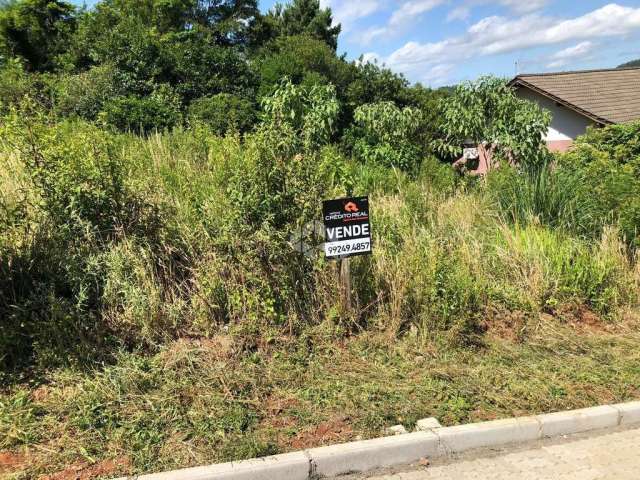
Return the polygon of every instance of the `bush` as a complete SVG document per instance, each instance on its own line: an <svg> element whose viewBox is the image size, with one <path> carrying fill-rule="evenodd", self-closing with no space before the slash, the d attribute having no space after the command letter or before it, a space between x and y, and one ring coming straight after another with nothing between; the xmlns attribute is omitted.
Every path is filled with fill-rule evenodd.
<svg viewBox="0 0 640 480"><path fill-rule="evenodd" d="M289 140L300 139L290 145L296 148L301 148L309 152L327 144L334 133L339 112L339 104L336 96L335 87L315 85L311 86L297 86L286 80L269 96L262 99L262 107L264 112L262 128L263 132L270 131L277 136L279 131Z"/></svg>
<svg viewBox="0 0 640 480"><path fill-rule="evenodd" d="M640 120L634 123L615 125L611 125L604 128L590 128L585 135L578 137L575 142L573 160L579 159L581 156L580 151L589 145L598 150L606 153L616 162L623 165L628 164L633 165L636 172L640 173Z"/></svg>
<svg viewBox="0 0 640 480"><path fill-rule="evenodd" d="M120 97L106 103L100 117L106 124L124 132L130 131L142 134L147 134L153 131L168 129L172 128L181 122L181 113L176 100L158 94L142 98L132 96Z"/></svg>
<svg viewBox="0 0 640 480"><path fill-rule="evenodd" d="M49 123L46 118L30 115L28 111L21 111L6 119L2 126L3 150L19 160L20 171L28 176L29 195L16 208L23 213L11 222L10 231L14 235L27 235L29 241L0 246L1 251L0 270L2 275L0 311L11 334L0 336L3 357L1 361L10 366L32 362L55 364L91 354L101 355L98 346L107 344L109 335L100 315L101 292L105 279L102 252L123 237L138 235L154 242L159 222L156 207L143 199L144 192L135 189L128 179L132 166L123 156L122 139L83 122Z"/></svg>
<svg viewBox="0 0 640 480"><path fill-rule="evenodd" d="M518 169L507 167L492 171L488 176L487 191L504 215L512 222L524 224L532 221L563 229L586 238L599 238L608 225L618 225L621 234L629 244L637 244L639 240L640 224L640 156L636 134L638 125L608 127L591 131L577 140L573 149L567 153L558 155L555 160L525 169Z"/></svg>
<svg viewBox="0 0 640 480"><path fill-rule="evenodd" d="M115 69L110 65L104 64L75 75L60 75L52 78L53 106L55 112L62 116L76 116L89 120L95 120L108 102L122 93L117 81Z"/></svg>
<svg viewBox="0 0 640 480"><path fill-rule="evenodd" d="M248 100L229 94L219 94L213 96L200 98L194 101L189 107L189 119L192 123L197 122L201 122L209 126L217 135L223 135L229 131L234 131L242 133L249 131L254 125L256 117L256 113L253 104Z"/></svg>
<svg viewBox="0 0 640 480"><path fill-rule="evenodd" d="M401 109L391 102L381 102L358 107L355 112L355 125L347 134L347 142L352 144L354 155L362 161L378 164L389 167L396 167L406 171L416 171L421 161L422 150L417 140L421 119L421 114L419 110L408 107Z"/></svg>
<svg viewBox="0 0 640 480"><path fill-rule="evenodd" d="M33 94L33 90L35 81L34 77L26 73L20 61L18 60L10 60L0 67L0 113L6 113L10 107L18 105L26 95Z"/></svg>

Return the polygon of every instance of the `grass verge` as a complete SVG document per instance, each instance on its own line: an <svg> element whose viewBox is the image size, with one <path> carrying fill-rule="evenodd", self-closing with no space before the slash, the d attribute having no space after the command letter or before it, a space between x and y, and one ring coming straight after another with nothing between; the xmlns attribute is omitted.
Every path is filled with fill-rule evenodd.
<svg viewBox="0 0 640 480"><path fill-rule="evenodd" d="M122 352L113 365L89 371L61 369L50 372L47 384L18 384L3 390L0 399L0 466L3 478L23 479L105 478L116 475L157 471L259 456L381 435L383 428L400 422L411 430L418 419L432 415L447 425L631 400L640 396L640 334L632 314L614 327L588 311L573 309L554 317L542 314L530 319L513 313L503 317L496 313L481 345L463 348L409 334L399 340L383 332L366 332L341 341L332 340L326 324L308 332L303 338L278 338L257 347L251 354L241 353L231 336L217 336L208 340L182 339L169 344L155 355Z"/></svg>

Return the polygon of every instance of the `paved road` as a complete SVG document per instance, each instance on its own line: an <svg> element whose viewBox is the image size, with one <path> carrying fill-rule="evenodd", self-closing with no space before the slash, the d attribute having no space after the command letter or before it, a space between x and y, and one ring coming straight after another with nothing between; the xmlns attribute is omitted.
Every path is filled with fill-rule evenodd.
<svg viewBox="0 0 640 480"><path fill-rule="evenodd" d="M527 446L509 450L476 452L472 454L445 460L427 467L412 468L366 477L351 477L373 480L548 480L640 480L640 429L625 430L617 429L598 434L571 436L558 440L550 440Z"/></svg>

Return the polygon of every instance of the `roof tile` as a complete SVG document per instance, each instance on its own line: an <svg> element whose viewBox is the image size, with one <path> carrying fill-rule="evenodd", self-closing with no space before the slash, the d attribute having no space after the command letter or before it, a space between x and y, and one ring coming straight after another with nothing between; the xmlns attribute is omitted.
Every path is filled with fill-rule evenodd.
<svg viewBox="0 0 640 480"><path fill-rule="evenodd" d="M617 69L535 74L520 74L511 81L509 85L531 87L569 104L586 113L594 119L601 120L605 123L623 123L640 120L640 68L630 68L626 69Z"/></svg>

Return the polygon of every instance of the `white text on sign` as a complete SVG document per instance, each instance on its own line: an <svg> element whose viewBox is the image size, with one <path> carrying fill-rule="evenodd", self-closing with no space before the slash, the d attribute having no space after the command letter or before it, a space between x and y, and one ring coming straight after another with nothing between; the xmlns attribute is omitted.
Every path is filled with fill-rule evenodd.
<svg viewBox="0 0 640 480"><path fill-rule="evenodd" d="M358 237L367 237L370 235L369 230L369 224L364 224L362 225L355 225L336 227L326 229L326 234L329 241L333 241L338 240L345 238Z"/></svg>

